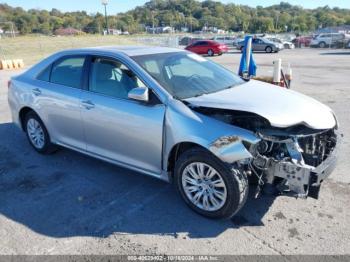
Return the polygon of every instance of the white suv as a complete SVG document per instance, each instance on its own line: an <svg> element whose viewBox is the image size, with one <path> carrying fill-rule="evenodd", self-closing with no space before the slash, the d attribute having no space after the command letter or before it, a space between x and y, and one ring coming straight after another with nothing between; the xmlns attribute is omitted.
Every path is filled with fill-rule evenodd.
<svg viewBox="0 0 350 262"><path fill-rule="evenodd" d="M330 46L336 43L336 42L345 38L345 35L341 33L324 33L318 35L311 40L310 45L312 47L317 47L324 48L328 46Z"/></svg>

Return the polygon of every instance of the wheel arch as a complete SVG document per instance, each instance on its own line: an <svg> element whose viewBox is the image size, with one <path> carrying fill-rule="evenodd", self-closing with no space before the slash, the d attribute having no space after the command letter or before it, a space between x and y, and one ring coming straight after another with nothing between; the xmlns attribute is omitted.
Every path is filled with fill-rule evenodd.
<svg viewBox="0 0 350 262"><path fill-rule="evenodd" d="M318 44L319 47L325 46L323 47L327 46L327 43L325 41L320 41Z"/></svg>
<svg viewBox="0 0 350 262"><path fill-rule="evenodd" d="M196 147L201 148L208 152L218 159L225 163L229 164L234 162L252 157L251 153L247 149L243 144L241 138L234 136L222 136L217 139L208 145L202 145L198 143L192 142L180 142L174 145L169 152L167 159L167 164L166 169L169 173L172 178L172 173L174 167L177 160L182 153L192 148Z"/></svg>
<svg viewBox="0 0 350 262"><path fill-rule="evenodd" d="M179 142L172 147L169 153L167 161L167 165L166 170L171 173L171 177L175 166L175 164L180 155L184 152L192 148L197 147L207 150L209 152L211 151L201 145L193 142Z"/></svg>
<svg viewBox="0 0 350 262"><path fill-rule="evenodd" d="M35 110L30 107L26 106L25 106L21 108L19 112L19 120L21 127L22 130L25 131L25 125L24 120L25 122L25 116L30 112L34 112L40 119L40 117Z"/></svg>

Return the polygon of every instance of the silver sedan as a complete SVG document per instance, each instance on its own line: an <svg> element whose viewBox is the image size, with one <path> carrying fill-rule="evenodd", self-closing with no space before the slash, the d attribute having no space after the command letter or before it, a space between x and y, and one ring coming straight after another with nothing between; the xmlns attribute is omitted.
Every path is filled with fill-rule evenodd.
<svg viewBox="0 0 350 262"><path fill-rule="evenodd" d="M282 44L276 43L264 38L258 37L254 37L252 40L252 50L255 52L265 52L267 53L278 52L284 48ZM244 45L245 44L244 41L242 41L238 43L236 48L239 50L243 51Z"/></svg>
<svg viewBox="0 0 350 262"><path fill-rule="evenodd" d="M257 189L274 188L276 192L303 197L311 196L317 198L321 183L334 169L338 141L337 130L337 121L331 109L313 99L292 91L253 80L244 81L238 76L213 62L189 52L177 49L144 47L102 47L62 51L50 56L20 75L11 79L8 98L14 122L26 133L29 142L38 153L53 153L59 145L175 184L184 201L196 212L211 218L228 218L237 213L247 199L249 178L258 181Z"/></svg>

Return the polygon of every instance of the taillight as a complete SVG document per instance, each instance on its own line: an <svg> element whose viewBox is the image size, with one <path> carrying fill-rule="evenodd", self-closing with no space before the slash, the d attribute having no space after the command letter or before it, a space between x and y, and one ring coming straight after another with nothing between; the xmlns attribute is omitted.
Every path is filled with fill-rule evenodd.
<svg viewBox="0 0 350 262"><path fill-rule="evenodd" d="M8 88L10 88L11 84L11 80L8 80L7 85Z"/></svg>

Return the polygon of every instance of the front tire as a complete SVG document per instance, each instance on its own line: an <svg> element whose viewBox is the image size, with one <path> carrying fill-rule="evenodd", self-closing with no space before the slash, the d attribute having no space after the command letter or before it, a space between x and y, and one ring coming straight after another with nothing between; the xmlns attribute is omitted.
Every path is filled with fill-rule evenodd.
<svg viewBox="0 0 350 262"><path fill-rule="evenodd" d="M321 48L325 48L326 47L326 43L325 42L321 42L320 44L319 42L319 47Z"/></svg>
<svg viewBox="0 0 350 262"><path fill-rule="evenodd" d="M48 154L54 152L57 148L51 143L49 135L47 129L38 115L32 111L31 111L26 114L24 124L26 134L29 142L34 149L38 152L42 154Z"/></svg>
<svg viewBox="0 0 350 262"><path fill-rule="evenodd" d="M272 51L272 48L269 46L265 48L266 53L272 53L273 49Z"/></svg>
<svg viewBox="0 0 350 262"><path fill-rule="evenodd" d="M175 165L174 176L174 181L178 191L188 206L196 212L204 216L211 218L229 218L235 215L245 203L247 198L249 189L247 175L237 168L231 168L226 164L207 151L201 148L195 148L187 151L180 156Z"/></svg>

